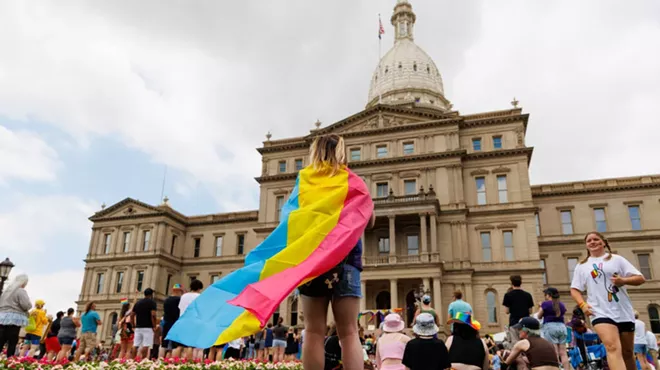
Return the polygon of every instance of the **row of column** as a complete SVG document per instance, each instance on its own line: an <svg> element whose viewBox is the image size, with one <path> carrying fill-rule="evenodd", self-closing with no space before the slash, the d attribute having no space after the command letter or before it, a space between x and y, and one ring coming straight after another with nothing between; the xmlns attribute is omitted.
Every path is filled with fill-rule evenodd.
<svg viewBox="0 0 660 370"><path fill-rule="evenodd" d="M159 250L163 252L167 252L167 241L165 240L167 225L163 222L158 222L155 228L149 229L140 229L140 224L128 230L115 229L111 234L111 245L108 254L114 254L123 253L124 232L130 232L129 248L128 252L135 252L142 251L142 243L144 243L144 231L149 230L151 233L149 242L148 251L155 251ZM98 229L92 231L88 254L90 255L103 255L105 247L105 235L108 233ZM137 244L140 240L140 245Z"/></svg>
<svg viewBox="0 0 660 370"><path fill-rule="evenodd" d="M437 215L422 213L419 215L420 219L420 246L422 255L428 254L427 219L428 215L430 218L431 248L431 252L437 252ZM389 232L390 254L391 258L397 256L396 239L396 234L395 215L388 215L389 221Z"/></svg>
<svg viewBox="0 0 660 370"><path fill-rule="evenodd" d="M133 294L137 283L137 276L139 271L143 271L144 275L142 285L142 289L151 288L158 292L166 294L168 287L165 287L166 291L158 290L160 267L159 265L153 265L143 268L137 268L130 266L124 270L120 270L110 267L102 271L96 271L86 266L83 282L81 298L84 299L92 295L97 295L96 291L98 275L100 273L104 274L103 288L100 294L118 294L124 293L129 294ZM118 272L124 272L121 293L116 293L117 275Z"/></svg>

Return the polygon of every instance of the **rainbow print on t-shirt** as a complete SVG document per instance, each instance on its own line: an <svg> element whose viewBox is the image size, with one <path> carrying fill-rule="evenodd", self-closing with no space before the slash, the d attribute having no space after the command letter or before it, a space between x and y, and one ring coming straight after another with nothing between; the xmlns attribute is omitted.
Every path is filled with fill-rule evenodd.
<svg viewBox="0 0 660 370"><path fill-rule="evenodd" d="M612 300L618 303L619 301L617 294L619 292L619 288L613 284L609 283L608 279L606 277L605 273L603 269L603 263L601 263L592 265L594 269L591 271L591 275L594 280L601 276L603 277L603 283L608 293L608 302L612 302ZM618 275L615 272L614 276Z"/></svg>

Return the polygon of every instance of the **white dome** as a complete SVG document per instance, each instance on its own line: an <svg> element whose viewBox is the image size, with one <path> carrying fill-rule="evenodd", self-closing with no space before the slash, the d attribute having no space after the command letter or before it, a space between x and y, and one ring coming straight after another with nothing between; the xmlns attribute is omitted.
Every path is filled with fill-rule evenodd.
<svg viewBox="0 0 660 370"><path fill-rule="evenodd" d="M385 103L393 103L397 101L405 101L417 98L421 100L421 96L412 96L421 94L428 95L439 95L435 98L445 95L441 76L434 62L426 52L409 39L401 39L394 46L381 60L372 77L368 98L369 104L377 103L380 95ZM435 102L432 96L427 96L422 103L439 103L436 98Z"/></svg>
<svg viewBox="0 0 660 370"><path fill-rule="evenodd" d="M448 110L452 106L444 96L443 82L439 71L431 57L416 44L413 36L416 17L409 2L405 0L398 0L391 20L394 27L395 37L395 44L382 58L372 76L369 91L367 107L380 103L388 104L416 103L426 106L443 110Z"/></svg>

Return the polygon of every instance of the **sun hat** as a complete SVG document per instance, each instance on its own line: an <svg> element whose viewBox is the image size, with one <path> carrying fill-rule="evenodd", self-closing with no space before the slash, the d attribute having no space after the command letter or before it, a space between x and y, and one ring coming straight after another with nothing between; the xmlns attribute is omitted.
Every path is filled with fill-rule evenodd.
<svg viewBox="0 0 660 370"><path fill-rule="evenodd" d="M43 306L45 305L45 301L41 299L37 299L35 302L35 306Z"/></svg>
<svg viewBox="0 0 660 370"><path fill-rule="evenodd" d="M399 314L393 313L389 313L385 318L383 322L382 330L385 332L398 332L404 329L405 325Z"/></svg>
<svg viewBox="0 0 660 370"><path fill-rule="evenodd" d="M439 328L435 323L435 319L431 314L427 313L420 313L415 319L415 324L413 327L413 332L420 336L432 336L438 333Z"/></svg>
<svg viewBox="0 0 660 370"><path fill-rule="evenodd" d="M540 328L540 321L532 317L524 317L516 324L512 326L515 329L519 330L524 329L535 330L539 330Z"/></svg>
<svg viewBox="0 0 660 370"><path fill-rule="evenodd" d="M471 327L475 330L480 330L480 325L478 329L474 324L474 322L472 319L472 314L469 312L457 312L453 317L448 320L447 324L454 323L463 324L467 325Z"/></svg>

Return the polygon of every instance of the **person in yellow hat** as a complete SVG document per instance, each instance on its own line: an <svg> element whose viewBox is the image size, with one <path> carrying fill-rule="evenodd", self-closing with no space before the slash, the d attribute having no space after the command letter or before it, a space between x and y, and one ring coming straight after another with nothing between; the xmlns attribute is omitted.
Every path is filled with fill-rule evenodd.
<svg viewBox="0 0 660 370"><path fill-rule="evenodd" d="M35 352L40 346L40 342L43 335L45 327L49 322L46 312L44 309L45 303L43 300L39 299L35 301L35 308L29 313L28 324L25 328L25 340L23 348L21 349L21 353L24 353L29 350L27 357L34 357Z"/></svg>

